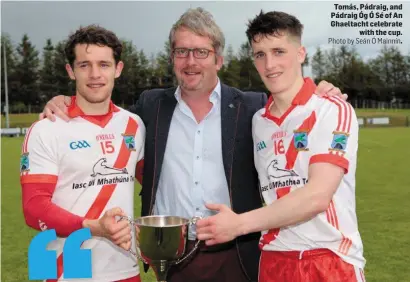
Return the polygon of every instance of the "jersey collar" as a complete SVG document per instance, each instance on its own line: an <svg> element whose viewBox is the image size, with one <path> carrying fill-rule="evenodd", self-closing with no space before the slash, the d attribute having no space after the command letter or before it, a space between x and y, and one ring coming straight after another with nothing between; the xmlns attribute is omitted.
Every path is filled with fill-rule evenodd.
<svg viewBox="0 0 410 282"><path fill-rule="evenodd" d="M96 116L90 115L86 115L80 108L76 103L76 96L72 96L71 99L71 103L69 107L68 108L68 115L70 118L81 117L101 127L105 127L105 126L110 120L115 112L119 112L121 110L111 101L110 101L108 114L100 115Z"/></svg>
<svg viewBox="0 0 410 282"><path fill-rule="evenodd" d="M308 77L307 77L305 78L304 79L304 83L302 87L294 98L291 103L292 106L303 105L305 105L309 100L312 96L316 88L316 86L312 79ZM265 106L265 112L262 117L266 117L270 116L270 110L269 110L272 105L273 101L273 97L274 96L270 95L267 103Z"/></svg>

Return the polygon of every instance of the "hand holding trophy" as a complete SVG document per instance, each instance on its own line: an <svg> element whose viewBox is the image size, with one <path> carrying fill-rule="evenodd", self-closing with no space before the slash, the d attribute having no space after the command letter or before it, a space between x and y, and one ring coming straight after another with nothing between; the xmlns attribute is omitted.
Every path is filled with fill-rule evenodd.
<svg viewBox="0 0 410 282"><path fill-rule="evenodd" d="M136 253L129 249L129 252L142 261L151 266L156 275L158 282L166 282L167 274L170 267L183 261L196 251L200 242L199 239L196 243L194 248L183 258L185 251L188 235L188 229L191 225L196 224L197 220L202 219L199 217L194 217L190 220L182 217L174 216L151 216L141 217L134 220L129 217L123 216L118 220L127 220L132 227L135 233Z"/></svg>

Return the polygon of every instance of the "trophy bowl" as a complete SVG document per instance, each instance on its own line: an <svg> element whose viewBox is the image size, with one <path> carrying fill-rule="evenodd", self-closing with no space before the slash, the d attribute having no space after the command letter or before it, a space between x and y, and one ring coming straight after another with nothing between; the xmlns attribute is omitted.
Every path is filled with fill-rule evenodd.
<svg viewBox="0 0 410 282"><path fill-rule="evenodd" d="M199 217L195 217L191 219L175 216L168 216L158 215L156 216L147 216L138 218L134 220L127 218L131 225L139 227L139 233L135 237L136 241L136 253L130 250L131 253L145 263L150 265L155 273L158 281L165 282L169 268L175 264L179 264L193 253L197 248L200 242L199 239L190 253L184 256L188 237L188 230L192 224L195 224Z"/></svg>

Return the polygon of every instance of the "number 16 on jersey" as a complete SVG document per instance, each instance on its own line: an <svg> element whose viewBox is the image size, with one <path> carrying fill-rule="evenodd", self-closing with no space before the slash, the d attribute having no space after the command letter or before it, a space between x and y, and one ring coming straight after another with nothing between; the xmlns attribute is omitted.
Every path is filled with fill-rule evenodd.
<svg viewBox="0 0 410 282"><path fill-rule="evenodd" d="M275 140L274 143L274 151L275 155L277 155L284 154L285 152L284 146L283 143L283 139L279 139L281 140Z"/></svg>

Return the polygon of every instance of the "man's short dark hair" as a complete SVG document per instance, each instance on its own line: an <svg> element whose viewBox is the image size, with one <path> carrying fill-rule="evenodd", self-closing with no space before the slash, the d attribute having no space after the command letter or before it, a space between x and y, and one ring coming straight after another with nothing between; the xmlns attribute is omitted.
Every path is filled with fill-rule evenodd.
<svg viewBox="0 0 410 282"><path fill-rule="evenodd" d="M66 43L64 51L65 51L66 58L72 67L75 59L75 49L76 45L81 44L91 44L101 46L105 46L109 47L113 50L113 54L116 64L121 60L122 44L115 34L111 31L97 25L88 25L90 26L81 27L74 33L70 35Z"/></svg>
<svg viewBox="0 0 410 282"><path fill-rule="evenodd" d="M299 20L295 17L289 14L282 12L277 11L265 13L262 11L255 18L249 21L248 26L246 33L249 42L251 45L253 40L255 42L256 36L276 36L281 35L284 33L296 38L301 43L301 39L303 30L303 26Z"/></svg>

